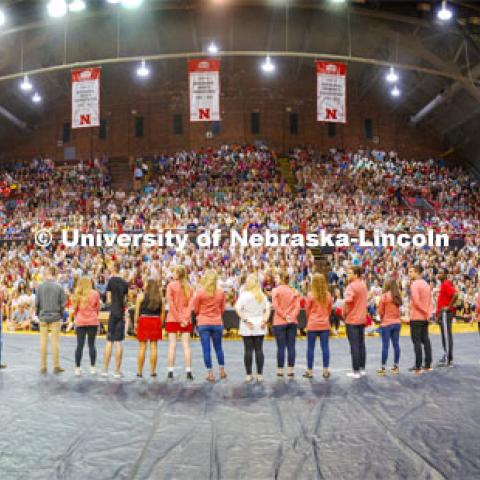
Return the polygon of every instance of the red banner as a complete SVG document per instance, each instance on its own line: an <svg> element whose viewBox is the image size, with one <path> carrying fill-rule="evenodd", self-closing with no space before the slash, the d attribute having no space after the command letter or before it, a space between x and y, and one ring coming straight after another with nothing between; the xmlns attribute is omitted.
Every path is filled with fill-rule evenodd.
<svg viewBox="0 0 480 480"><path fill-rule="evenodd" d="M188 62L190 93L190 122L205 121L220 121L220 61L209 59L195 59Z"/></svg>

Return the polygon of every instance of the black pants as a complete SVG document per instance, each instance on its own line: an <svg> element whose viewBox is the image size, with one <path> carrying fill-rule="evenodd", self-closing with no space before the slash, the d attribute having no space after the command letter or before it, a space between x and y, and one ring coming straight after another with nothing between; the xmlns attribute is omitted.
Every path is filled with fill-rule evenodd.
<svg viewBox="0 0 480 480"><path fill-rule="evenodd" d="M85 326L76 328L77 340L77 346L75 354L75 358L76 366L80 367L81 362L82 358L85 341L85 337L88 336L88 342L90 361L91 366L95 366L97 353L96 350L95 342L98 326Z"/></svg>
<svg viewBox="0 0 480 480"><path fill-rule="evenodd" d="M295 347L297 328L297 324L291 323L290 324L273 326L272 328L274 336L275 336L277 345L277 368L284 368L285 358L285 349L287 349L288 360L287 358L288 367L294 367L296 354Z"/></svg>
<svg viewBox="0 0 480 480"><path fill-rule="evenodd" d="M410 326L411 336L414 347L415 357L415 368L420 369L422 366L422 343L425 351L425 365L427 368L431 367L432 361L432 353L431 346L428 329L429 325L429 321L419 320L410 320Z"/></svg>
<svg viewBox="0 0 480 480"><path fill-rule="evenodd" d="M260 335L256 336L243 336L244 348L244 362L247 375L252 375L253 351L255 351L255 361L257 369L257 374L261 376L263 372L264 360L263 345L264 335Z"/></svg>
<svg viewBox="0 0 480 480"><path fill-rule="evenodd" d="M352 361L352 368L354 372L358 372L360 370L364 370L366 365L366 356L365 337L364 333L365 327L364 325L353 325L347 324L346 327L347 335L350 345Z"/></svg>
<svg viewBox="0 0 480 480"><path fill-rule="evenodd" d="M440 313L437 319L440 325L442 338L442 344L445 354L445 358L449 363L453 361L453 345L452 324L453 316L452 312L447 310L448 309L443 309Z"/></svg>

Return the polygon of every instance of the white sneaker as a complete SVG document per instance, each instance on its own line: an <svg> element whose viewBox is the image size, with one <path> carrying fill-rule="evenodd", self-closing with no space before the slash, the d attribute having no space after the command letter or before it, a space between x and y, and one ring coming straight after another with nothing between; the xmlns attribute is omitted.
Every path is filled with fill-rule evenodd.
<svg viewBox="0 0 480 480"><path fill-rule="evenodd" d="M104 370L101 372L101 376L104 377L108 377L108 372L107 370Z"/></svg>
<svg viewBox="0 0 480 480"><path fill-rule="evenodd" d="M361 378L361 377L360 373L356 372L348 372L346 375L351 378L357 379Z"/></svg>
<svg viewBox="0 0 480 480"><path fill-rule="evenodd" d="M363 377L367 375L366 371L364 370L360 370L359 374L360 374L361 377Z"/></svg>
<svg viewBox="0 0 480 480"><path fill-rule="evenodd" d="M75 374L76 376L80 376L82 372L81 373L81 369L80 367L76 367L75 370Z"/></svg>
<svg viewBox="0 0 480 480"><path fill-rule="evenodd" d="M115 372L114 374L114 378L119 379L123 377L122 373L120 372Z"/></svg>
<svg viewBox="0 0 480 480"><path fill-rule="evenodd" d="M90 373L93 375L97 374L96 373L96 368L95 366L91 366L90 369Z"/></svg>

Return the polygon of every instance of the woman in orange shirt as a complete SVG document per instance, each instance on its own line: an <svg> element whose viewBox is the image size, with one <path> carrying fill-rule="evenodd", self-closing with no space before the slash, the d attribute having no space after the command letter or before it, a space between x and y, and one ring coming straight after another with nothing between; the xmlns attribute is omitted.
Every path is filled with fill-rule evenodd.
<svg viewBox="0 0 480 480"><path fill-rule="evenodd" d="M166 330L168 334L169 349L168 352L168 378L173 380L173 375L175 360L177 333L180 333L182 342L186 375L187 380L193 380L191 369L191 360L190 337L192 330L191 312L192 314L191 302L193 295L192 289L188 282L186 270L183 265L178 265L175 270L174 277L174 281L170 282L167 287L166 294L168 305L168 313L166 321Z"/></svg>
<svg viewBox="0 0 480 480"><path fill-rule="evenodd" d="M330 317L332 306L332 297L328 290L327 283L324 274L314 274L312 278L311 291L308 295L306 300L307 332L307 370L303 376L306 378L312 378L313 374L314 354L316 338L319 337L323 356L323 377L327 379L330 375L329 370L329 345L330 323Z"/></svg>
<svg viewBox="0 0 480 480"><path fill-rule="evenodd" d="M294 289L289 286L289 274L284 271L280 273L280 285L272 290L272 305L275 311L272 330L275 337L277 345L277 376L281 377L284 375L285 349L287 349L288 355L288 377L294 377L295 351L295 346L298 318L300 307L299 295Z"/></svg>
<svg viewBox="0 0 480 480"><path fill-rule="evenodd" d="M400 349L399 340L401 326L400 315L400 308L402 301L400 291L396 281L392 278L388 278L385 282L382 295L380 299L378 310L381 321L382 351L382 367L376 371L380 375L385 375L390 341L392 342L394 353L394 365L391 370L392 374L399 374Z"/></svg>
<svg viewBox="0 0 480 480"><path fill-rule="evenodd" d="M201 341L205 366L207 369L207 380L211 382L216 381L212 371L211 346L212 341L218 361L221 379L227 378L224 368L224 354L222 346L223 330L223 315L225 308L225 294L222 289L217 289L217 274L212 270L208 270L205 274L202 283L202 288L195 295L193 301L193 309L195 313L197 322L197 328Z"/></svg>

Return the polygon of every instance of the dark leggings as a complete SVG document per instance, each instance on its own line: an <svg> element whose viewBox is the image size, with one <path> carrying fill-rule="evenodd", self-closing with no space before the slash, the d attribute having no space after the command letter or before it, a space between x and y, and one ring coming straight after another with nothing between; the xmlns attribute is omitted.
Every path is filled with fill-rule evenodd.
<svg viewBox="0 0 480 480"><path fill-rule="evenodd" d="M95 366L97 353L96 350L95 342L98 326L84 326L76 328L77 340L77 346L75 354L75 358L76 366L80 367L85 342L85 338L88 334L88 339L89 353L91 366Z"/></svg>
<svg viewBox="0 0 480 480"><path fill-rule="evenodd" d="M259 335L257 336L243 336L244 348L244 362L247 375L252 375L253 351L255 351L255 361L257 369L257 374L261 376L263 372L264 360L263 347L263 343L264 335Z"/></svg>
<svg viewBox="0 0 480 480"><path fill-rule="evenodd" d="M272 328L274 336L275 336L277 345L277 368L284 368L285 358L285 349L287 349L288 355L288 367L294 367L295 363L295 345L297 329L297 324L291 323L290 324L273 326Z"/></svg>

